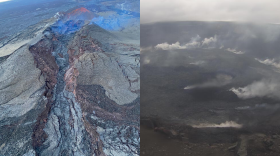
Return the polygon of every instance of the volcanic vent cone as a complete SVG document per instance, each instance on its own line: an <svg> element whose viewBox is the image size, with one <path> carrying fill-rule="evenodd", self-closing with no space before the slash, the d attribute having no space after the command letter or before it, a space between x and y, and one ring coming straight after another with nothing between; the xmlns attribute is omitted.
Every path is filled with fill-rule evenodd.
<svg viewBox="0 0 280 156"><path fill-rule="evenodd" d="M64 20L92 20L90 19L94 18L94 14L90 11L83 7L79 8L67 14L66 15L66 19Z"/></svg>

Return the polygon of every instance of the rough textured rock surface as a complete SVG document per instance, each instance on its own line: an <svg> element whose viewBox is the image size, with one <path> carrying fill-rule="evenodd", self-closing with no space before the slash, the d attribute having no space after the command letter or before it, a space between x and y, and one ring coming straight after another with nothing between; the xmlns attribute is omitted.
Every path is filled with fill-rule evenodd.
<svg viewBox="0 0 280 156"><path fill-rule="evenodd" d="M137 94L130 91L131 86L132 87L127 79L123 73L121 68L116 61L106 55L106 53L92 53L90 54L85 54L81 56L75 65L76 69L79 71L79 75L77 78L77 84L84 85L99 85L103 86L106 91L106 95L112 100L121 105L125 104L130 103L137 98Z"/></svg>
<svg viewBox="0 0 280 156"><path fill-rule="evenodd" d="M36 150L39 146L41 146L47 137L47 135L43 129L45 128L45 125L47 121L48 115L50 111L51 105L53 102L52 97L54 88L57 83L57 79L58 67L55 61L55 57L53 55L52 57L53 46L54 46L51 41L45 38L44 38L34 45L29 48L29 49L33 56L34 57L36 66L41 70L41 73L45 79L45 90L44 95L48 100L48 102L44 111L38 116L37 120L32 137L33 141L33 146Z"/></svg>
<svg viewBox="0 0 280 156"><path fill-rule="evenodd" d="M130 25L121 29L113 31L88 21L96 15L84 7L70 10L64 13L58 13L55 17L38 23L29 27L22 33L9 41L4 39L1 43L0 54L0 155L9 156L16 155L32 156L39 155L46 156L53 155L86 156L139 155L140 149L140 129L139 125L140 107L140 85L139 76L140 72L139 39L139 33ZM19 45L14 49L10 49L6 53L7 47L15 44ZM132 22L137 25L137 20L133 19Z"/></svg>
<svg viewBox="0 0 280 156"><path fill-rule="evenodd" d="M41 76L41 72L34 63L34 59L32 55L29 51L28 46L24 46L16 51L3 62L1 63L0 68L0 115L0 145L0 155L22 155L28 151L33 152L32 142L33 128L36 122L37 118L45 108L47 103L47 98L43 94L45 91L45 78Z"/></svg>

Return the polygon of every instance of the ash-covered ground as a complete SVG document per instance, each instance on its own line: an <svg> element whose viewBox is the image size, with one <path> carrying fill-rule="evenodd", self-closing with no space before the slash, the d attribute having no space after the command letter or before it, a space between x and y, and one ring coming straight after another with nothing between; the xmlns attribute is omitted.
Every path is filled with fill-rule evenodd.
<svg viewBox="0 0 280 156"><path fill-rule="evenodd" d="M0 156L21 155L28 156L43 155L77 155L81 156L104 155L110 156L117 155L129 156L134 155L139 155L140 150L140 38L139 1L106 1L102 0L96 1L67 1L59 0L35 2L29 1L14 0L0 3L0 18L1 22L0 41L0 142Z"/></svg>
<svg viewBox="0 0 280 156"><path fill-rule="evenodd" d="M280 44L280 25L274 24L261 24L226 22L161 22L163 23L145 24L141 25L141 155L190 155L213 156L221 155L228 156L249 156L264 155L275 156L280 155L280 126L279 122L280 116Z"/></svg>

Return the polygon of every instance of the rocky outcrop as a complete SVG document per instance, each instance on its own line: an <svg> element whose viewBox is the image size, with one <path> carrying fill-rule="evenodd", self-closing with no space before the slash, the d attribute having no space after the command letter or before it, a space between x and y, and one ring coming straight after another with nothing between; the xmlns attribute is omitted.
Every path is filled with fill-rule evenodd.
<svg viewBox="0 0 280 156"><path fill-rule="evenodd" d="M54 23L57 19L58 18L54 17L49 19L41 21L41 22L31 26L27 28L28 29L24 31L16 34L9 37L9 40L6 40L2 42L0 42L0 57L3 57L11 54L19 49L24 46L29 45L35 44L39 41L40 41L43 35L42 33L46 28Z"/></svg>
<svg viewBox="0 0 280 156"><path fill-rule="evenodd" d="M41 75L41 71L38 69L34 63L34 59L32 55L29 51L28 46L24 46L17 50L3 62L0 65L0 115L0 134L1 132L0 141L0 155L22 155L25 153L34 153L32 143L33 128L36 122L38 116L45 110L48 100L44 95L45 89L45 78Z"/></svg>
<svg viewBox="0 0 280 156"><path fill-rule="evenodd" d="M92 144L97 146L95 147L95 153L98 153L108 155L128 155L126 154L137 155L139 152L139 144L140 140L139 133L139 114L140 110L139 91L139 85L131 85L134 83L139 83L139 76L133 68L137 69L138 63L134 55L134 61L130 62L129 58L125 60L113 46L106 44L104 38L117 45L126 45L124 44L120 44L121 41L112 34L105 31L96 25L92 25L85 27L77 33L74 39L68 47L69 60L70 66L65 75L65 79L67 86L67 90L73 93L80 104L86 129L90 136ZM103 34L97 37L97 33Z"/></svg>
<svg viewBox="0 0 280 156"><path fill-rule="evenodd" d="M106 53L91 53L89 54L85 54L81 56L75 65L76 69L79 71L79 75L77 79L77 83L81 85L98 85L103 86L106 91L106 95L112 100L116 102L117 104L121 105L133 102L138 95L130 91L134 89L126 78L121 69L116 61L106 55Z"/></svg>

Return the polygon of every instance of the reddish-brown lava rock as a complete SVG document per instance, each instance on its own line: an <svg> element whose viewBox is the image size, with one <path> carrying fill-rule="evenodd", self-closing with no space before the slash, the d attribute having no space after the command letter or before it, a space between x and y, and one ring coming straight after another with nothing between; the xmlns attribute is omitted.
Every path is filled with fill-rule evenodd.
<svg viewBox="0 0 280 156"><path fill-rule="evenodd" d="M67 20L74 19L78 20L79 19L86 20L90 20L94 18L94 14L90 11L83 7L76 9L71 12L67 14L66 15Z"/></svg>
<svg viewBox="0 0 280 156"><path fill-rule="evenodd" d="M77 81L77 77L79 74L79 72L77 68L74 68L74 66L75 60L79 59L79 57L85 53L85 50L83 49L89 49L84 45L85 43L85 41L80 41L85 38L87 37L83 36L79 36L79 39L68 47L69 63L70 67L69 68L66 72L64 76L64 80L66 83L66 90L72 92L75 96L77 101L82 105L77 99L76 93ZM82 110L83 114L83 120L86 130L89 134L91 138L91 148L94 149L94 153L97 155L101 156L105 156L105 155L102 148L103 146L103 144L99 137L99 135L96 131L96 130L87 120L85 116L85 114L88 112L84 109ZM78 50L75 50L76 48L75 48L76 46ZM97 49L100 48L96 46ZM73 121L69 121L70 123ZM96 147L95 145L97 145L97 149Z"/></svg>
<svg viewBox="0 0 280 156"><path fill-rule="evenodd" d="M79 75L79 71L75 68L74 69L74 64L75 60L79 59L79 57L85 53L85 51L93 52L97 51L98 52L104 52L101 48L101 47L100 43L96 40L92 39L91 37L85 36L80 35L70 44L68 48L69 62L70 67L66 72L64 78L64 79L66 83L66 90L74 93L75 97L76 96L77 76ZM82 9L82 10L86 11L83 9Z"/></svg>
<svg viewBox="0 0 280 156"><path fill-rule="evenodd" d="M140 107L139 103L131 105L119 105L105 95L105 91L101 86L93 85L78 85L77 88L76 99L80 104L82 109L83 115L83 120L85 124L86 130L90 135L91 136L92 144L96 144L98 145L98 149L94 150L97 155L103 155L102 144L103 144L101 140L99 139L99 135L96 131L96 128L88 121L87 116L94 113L95 116L102 119L103 120L108 120L113 121L118 125L125 125L131 127L133 127L139 130L141 129L133 124L130 123L137 123L139 120L139 114L127 114L133 109L138 106Z"/></svg>
<svg viewBox="0 0 280 156"><path fill-rule="evenodd" d="M73 93L76 97L76 90L77 82L76 84L77 78L77 77L79 74L78 70L72 66L66 71L64 78L64 79L66 83L66 90L68 91L73 92Z"/></svg>
<svg viewBox="0 0 280 156"><path fill-rule="evenodd" d="M83 119L86 130L89 134L91 138L91 148L96 150L94 150L95 155L101 156L105 156L105 153L103 151L103 144L99 137L99 135L95 129L85 118L84 116ZM97 145L97 149L95 146L93 145Z"/></svg>
<svg viewBox="0 0 280 156"><path fill-rule="evenodd" d="M96 116L105 120L110 120L121 125L125 124L127 126L131 126L137 128L135 129L139 129L139 127L135 127L134 125L126 124L131 122L136 123L140 122L139 121L139 114L128 113L133 111L136 107L140 107L139 101L130 105L119 105L105 95L105 91L101 86L87 85L78 85L76 95L77 93L77 100L81 105L83 113L84 112L92 114L93 110L94 111Z"/></svg>
<svg viewBox="0 0 280 156"><path fill-rule="evenodd" d="M62 58L63 58L63 55L61 53L57 54Z"/></svg>
<svg viewBox="0 0 280 156"><path fill-rule="evenodd" d="M29 48L30 52L32 53L37 68L41 69L41 74L44 76L45 80L45 91L44 95L47 97L48 101L45 109L38 117L33 131L32 140L32 144L34 148L35 149L36 149L41 146L48 136L47 135L43 130L47 121L48 116L51 106L52 101L53 89L57 83L57 79L58 67L56 63L55 58L52 54L53 49L53 45L51 41L47 39L42 39L37 43Z"/></svg>
<svg viewBox="0 0 280 156"><path fill-rule="evenodd" d="M52 42L46 39L43 39L34 45L29 48L30 51L33 55L35 61L36 67L40 69L46 81L46 85L49 89L54 87L57 82L56 76L58 71L58 67L56 63L55 58L56 57L52 56L53 46Z"/></svg>

